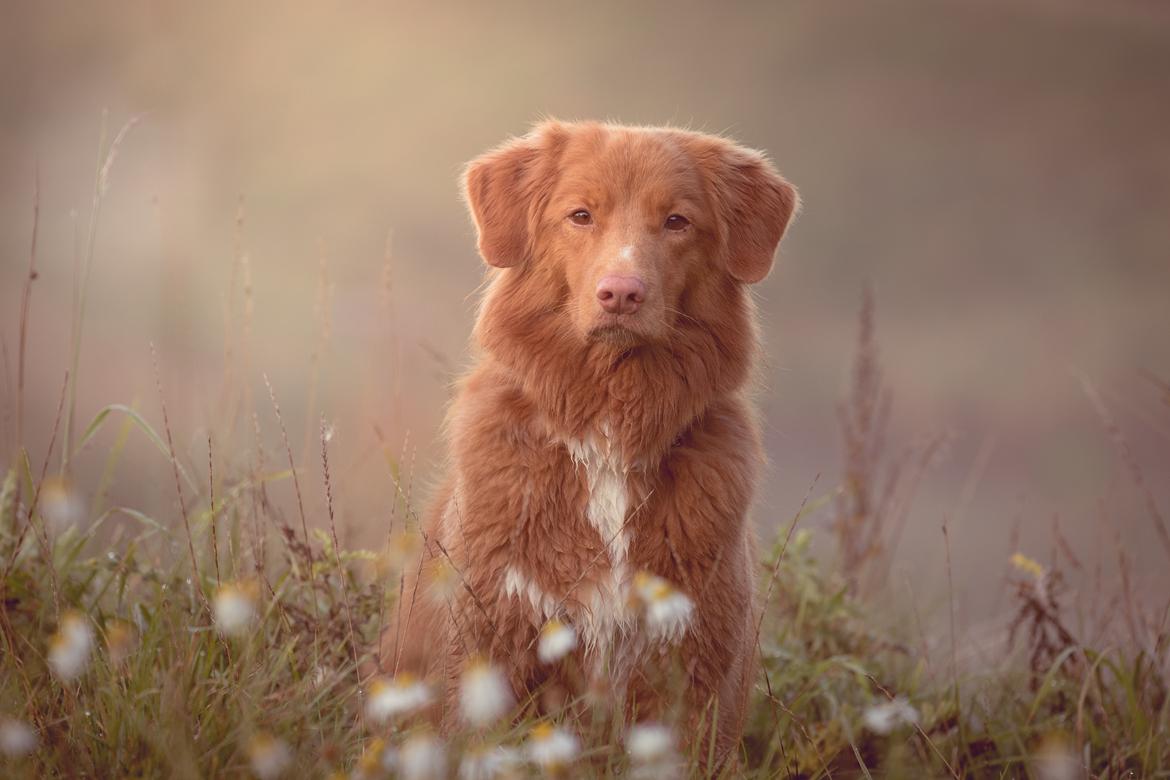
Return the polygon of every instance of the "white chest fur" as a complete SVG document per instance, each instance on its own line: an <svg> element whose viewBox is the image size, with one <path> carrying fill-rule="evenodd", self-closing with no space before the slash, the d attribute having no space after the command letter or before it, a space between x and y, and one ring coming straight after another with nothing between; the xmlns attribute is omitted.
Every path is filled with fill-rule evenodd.
<svg viewBox="0 0 1170 780"><path fill-rule="evenodd" d="M598 560L596 567L608 570L598 581L584 614L576 617L585 647L600 651L599 655L607 656L618 631L626 627L632 618L627 604L630 575L627 560L630 538L626 523L630 500L627 476L628 469L616 448L611 448L606 440L590 437L583 440L570 440L565 443L571 458L584 472L588 493L585 518L597 533L606 549L608 560Z"/></svg>
<svg viewBox="0 0 1170 780"><path fill-rule="evenodd" d="M624 565L630 541L625 524L629 501L626 468L622 462L619 454L603 442L599 444L595 438L585 440L571 440L566 443L571 459L584 468L589 495L586 511L586 518L601 537L608 550L611 561L615 566Z"/></svg>
<svg viewBox="0 0 1170 780"><path fill-rule="evenodd" d="M591 437L583 440L567 440L563 442L572 461L582 471L588 493L584 516L605 547L605 554L592 563L591 570L604 572L600 577L591 577L594 587L591 593L577 594L585 607L580 614L561 615L565 593L552 594L545 591L525 572L513 565L506 568L503 586L505 596L530 604L537 621L542 623L552 617L568 618L577 630L582 643L599 663L611 658L621 638L632 625L634 615L629 605L631 574L627 559L631 535L625 524L630 506L630 492L627 478L628 468L622 461L620 453L603 438Z"/></svg>

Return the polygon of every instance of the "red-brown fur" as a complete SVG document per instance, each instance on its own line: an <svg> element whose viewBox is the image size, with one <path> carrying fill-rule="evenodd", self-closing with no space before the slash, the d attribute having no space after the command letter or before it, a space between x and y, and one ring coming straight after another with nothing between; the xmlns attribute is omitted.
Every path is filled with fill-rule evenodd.
<svg viewBox="0 0 1170 780"><path fill-rule="evenodd" d="M423 527L427 541L421 573L407 584L399 623L386 630L380 654L386 672L409 668L443 680L447 713L455 703L458 675L469 653L484 654L506 670L519 701L535 690L580 692L582 674L563 674L562 668L594 669L600 651L580 645L568 663L546 667L536 659L536 639L545 619L528 601L505 592L505 572L512 566L557 602L557 614L572 625L588 622L612 567L610 543L585 515L591 495L585 465L572 459L567 442L591 441L618 454L626 473L626 577L641 568L667 579L695 602L690 630L673 650L617 636L606 677L637 717L665 714L658 681L674 659L687 677L686 728L718 713L717 751L724 756L738 738L754 670L754 539L747 515L762 455L758 424L745 393L757 348L753 306L745 284L762 280L797 204L796 193L763 156L722 138L673 129L548 121L469 164L465 188L491 278L475 330L479 361L462 383L449 417L451 470ZM607 314L597 305L595 286L616 266L645 280L646 301L634 315ZM467 587L445 600L427 592L428 575L439 559L450 560ZM664 230L664 219L675 212L691 222L683 231ZM594 223L580 226L566 217L584 207Z"/></svg>

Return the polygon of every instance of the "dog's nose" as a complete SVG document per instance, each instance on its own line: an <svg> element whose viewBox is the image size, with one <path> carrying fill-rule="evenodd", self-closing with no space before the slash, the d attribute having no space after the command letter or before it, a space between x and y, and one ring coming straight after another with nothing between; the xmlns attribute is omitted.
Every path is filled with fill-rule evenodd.
<svg viewBox="0 0 1170 780"><path fill-rule="evenodd" d="M611 275L601 279L596 288L596 294L601 306L606 312L614 314L633 314L645 299L646 288L641 279L635 276L617 276Z"/></svg>

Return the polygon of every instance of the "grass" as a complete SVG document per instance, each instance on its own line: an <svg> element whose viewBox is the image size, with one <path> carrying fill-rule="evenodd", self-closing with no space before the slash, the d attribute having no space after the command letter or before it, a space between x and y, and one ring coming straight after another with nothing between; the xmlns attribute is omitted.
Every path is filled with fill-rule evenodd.
<svg viewBox="0 0 1170 780"><path fill-rule="evenodd" d="M328 426L308 415L317 433L296 458L273 386L261 405L237 387L225 389L227 420L207 436L206 471L176 454L162 381L157 419L127 405L109 405L73 436L78 357L98 209L122 131L101 154L93 217L76 294L71 371L65 372L53 431L38 464L18 437L0 489L0 671L0 773L7 777L383 776L394 761L401 776L490 776L459 769L465 756L496 756L520 776L707 776L711 757L684 745L678 758L647 760L614 714L591 702L569 702L545 721L526 714L448 736L442 770L433 737L408 717L382 723L369 701L385 692L367 677L378 634L397 603L402 567L416 544L410 466L382 445L400 527L380 550L343 550L337 533ZM851 393L840 408L844 455L840 478L813 483L805 500L767 545L760 568L759 672L736 768L723 774L748 777L1170 777L1170 699L1167 695L1170 603L1152 614L1136 600L1125 548L1117 539L1119 598L1126 631L1105 647L1082 644L1069 627L1065 571L1018 554L1009 579L1015 616L1003 626L1009 650L982 669L959 663L953 601L946 641L928 641L921 629L895 630L875 602L919 481L929 472L939 441L889 457L884 445L890 395L880 379L872 298L866 295ZM129 438L142 437L170 467L176 511L160 517L105 501ZM73 484L68 463L110 427L116 430L98 486ZM1163 521L1138 464L1099 398L1086 387L1156 526ZM38 202L26 289L21 298L15 407L20 432ZM807 516L833 510L836 518L824 542L835 544L836 557L819 560ZM303 495L311 474L322 474L325 503L317 509ZM295 515L269 494L277 483L291 483ZM264 452L261 430L278 428L284 453ZM327 313L318 311L323 333L311 360L315 377L328 336ZM536 758L566 751L559 761L510 763L511 750ZM1066 565L1082 566L1054 525ZM322 270L322 300L328 300L327 274Z"/></svg>

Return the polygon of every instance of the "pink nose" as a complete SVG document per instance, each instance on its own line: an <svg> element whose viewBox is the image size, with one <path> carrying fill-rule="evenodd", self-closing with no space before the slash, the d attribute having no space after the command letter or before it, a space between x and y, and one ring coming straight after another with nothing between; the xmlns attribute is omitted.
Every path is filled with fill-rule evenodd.
<svg viewBox="0 0 1170 780"><path fill-rule="evenodd" d="M640 278L633 276L617 276L611 275L601 279L596 289L596 294L602 308L607 312L613 314L633 314L645 299L645 286Z"/></svg>

